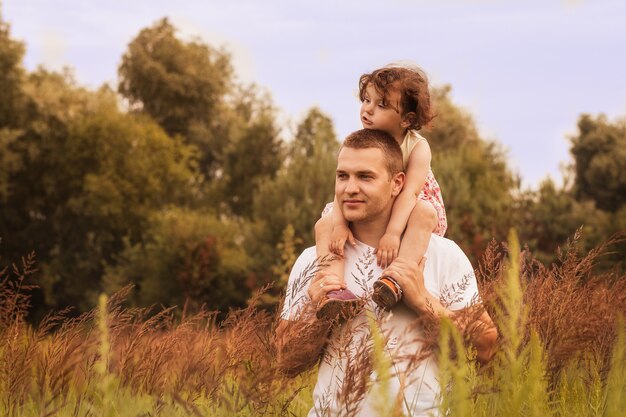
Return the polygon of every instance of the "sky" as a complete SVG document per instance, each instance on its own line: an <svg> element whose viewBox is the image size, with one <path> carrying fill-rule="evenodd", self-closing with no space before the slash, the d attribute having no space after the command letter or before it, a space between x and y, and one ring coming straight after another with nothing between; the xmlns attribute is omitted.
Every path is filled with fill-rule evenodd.
<svg viewBox="0 0 626 417"><path fill-rule="evenodd" d="M575 134L579 114L606 114L610 120L626 116L626 0L474 0L376 0L312 0L0 0L3 18L10 23L12 37L26 42L25 66L32 71L40 64L52 69L71 67L79 84L96 89L104 82L116 86L117 68L128 44L140 31L166 15L177 28L182 39L200 38L204 43L230 51L238 80L247 83L253 82L269 91L280 112L286 138L311 107L318 106L333 120L339 140L360 127L358 115L357 82L359 75L395 61L411 61L423 67L434 86L451 85L453 101L472 115L483 138L500 143L506 149L510 168L521 176L524 187L534 188L548 176L561 185L563 167L571 162L568 137Z"/></svg>

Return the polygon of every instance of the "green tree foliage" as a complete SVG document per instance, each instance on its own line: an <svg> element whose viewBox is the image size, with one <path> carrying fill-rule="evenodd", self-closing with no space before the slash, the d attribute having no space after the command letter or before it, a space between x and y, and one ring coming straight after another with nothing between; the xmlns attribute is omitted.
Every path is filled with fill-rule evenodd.
<svg viewBox="0 0 626 417"><path fill-rule="evenodd" d="M286 250L298 253L304 248L314 244L313 228L325 204L332 201L336 155L338 144L331 119L316 108L312 108L297 127L294 138L287 143L283 164L273 179L269 177L263 180L254 196L252 221L246 225L246 246L248 253L254 254L252 268L257 287L270 283L278 283L263 301L267 305L274 305L280 288L280 277L284 275ZM277 264L283 271L277 272Z"/></svg>
<svg viewBox="0 0 626 417"><path fill-rule="evenodd" d="M18 128L22 119L21 113L23 100L23 93L22 88L25 76L25 72L22 65L22 61L25 51L24 45L20 42L11 39L10 34L10 28L9 24L3 21L0 14L0 129L9 128Z"/></svg>
<svg viewBox="0 0 626 417"><path fill-rule="evenodd" d="M424 133L428 138L433 155L450 152L469 143L475 143L481 140L472 117L467 111L454 104L450 96L452 88L448 85L432 89L431 98L435 108L436 116L432 123L434 128Z"/></svg>
<svg viewBox="0 0 626 417"><path fill-rule="evenodd" d="M210 179L220 172L224 146L227 142L231 119L224 96L232 90L233 72L229 55L224 51L213 48L197 39L186 42L176 36L176 28L164 17L150 27L143 29L130 43L118 71L119 79L118 91L127 99L134 111L144 112L154 119L170 135L182 135L187 143L192 144L200 150L199 165L203 174Z"/></svg>
<svg viewBox="0 0 626 417"><path fill-rule="evenodd" d="M0 204L6 204L10 193L11 193L10 175L19 169L21 165L21 159L17 153L11 149L19 135L19 131L10 129L0 129Z"/></svg>
<svg viewBox="0 0 626 417"><path fill-rule="evenodd" d="M9 221L3 224L0 233L14 250L24 253L34 249L43 261L41 282L48 305L76 305L83 309L92 306L100 289L99 284L104 265L122 248L125 236L133 242L141 239L150 213L169 204L184 204L194 187L194 154L192 149L171 138L157 125L146 117L120 113L115 94L106 87L95 93L76 87L68 74L57 74L41 70L30 75L25 89L28 96L29 121L15 146L23 161L23 167L12 176L12 182L19 185L9 198L5 213Z"/></svg>
<svg viewBox="0 0 626 417"><path fill-rule="evenodd" d="M574 166L575 176L574 189L578 199L592 199L598 208L614 213L626 204L626 118L610 123L603 114L595 118L589 115L583 114L578 121L578 135L571 138L571 153L574 158Z"/></svg>
<svg viewBox="0 0 626 417"><path fill-rule="evenodd" d="M219 195L234 214L248 218L252 217L254 195L258 192L258 188L264 180L270 180L274 178L283 161L283 146L276 123L276 111L269 96L259 93L254 85L246 88L238 88L232 98L232 108L224 115L231 118L228 120L229 132L224 137L222 153L222 170L216 185Z"/></svg>
<svg viewBox="0 0 626 417"><path fill-rule="evenodd" d="M126 247L116 258L114 263L108 266L103 280L107 291L111 293L130 283L137 284L135 300L139 305L146 306L158 304L183 306L186 302L194 310L204 303L210 309L226 311L229 307L242 306L250 295L249 275L251 260L245 249L241 225L220 219L211 213L174 208L153 213L142 242L133 243L126 239Z"/></svg>
<svg viewBox="0 0 626 417"><path fill-rule="evenodd" d="M112 291L130 282L138 284L133 300L138 304L208 304L210 308L224 309L245 303L254 288L285 277L297 252L314 243L313 226L325 204L332 201L336 155L339 145L330 118L314 107L308 112L287 144L282 142L271 97L254 85L242 85L236 81L228 53L197 40L182 40L166 18L145 29L131 41L119 67L118 93L104 87L94 91L79 87L68 70L59 73L41 69L28 73L23 67L24 44L11 39L8 25L0 19L0 247L3 259L15 259L35 249L41 264L37 282L43 289L33 300L45 312L49 306L75 305L83 310L92 306L102 288ZM522 239L545 261L584 223L583 239L587 248L626 226L625 121L610 123L603 117L580 116L578 135L572 139L574 187L559 189L547 180L537 191L518 192L518 181L506 166L506 155L500 147L481 138L471 116L452 102L448 86L433 91L438 113L433 130L424 133L433 149L433 170L441 185L448 216L448 237L456 241L476 261L492 238L503 240L511 224L518 223ZM264 302L269 305L277 300L277 286ZM119 109L120 93L130 111Z"/></svg>
<svg viewBox="0 0 626 417"><path fill-rule="evenodd" d="M134 40L130 43L119 68L119 92L130 102L133 107L145 111L171 135L180 134L187 136L190 128L196 123L204 123L219 109L224 94L228 91L232 76L232 69L229 55L225 52L212 48L198 40L184 42L175 36L176 28L164 17L150 27L142 30Z"/></svg>
<svg viewBox="0 0 626 417"><path fill-rule="evenodd" d="M538 190L525 192L517 201L518 206L515 210L519 213L518 222L521 227L520 239L529 247L535 257L546 264L554 261L559 247L563 245L576 234L577 230L582 227L582 238L585 249L589 250L599 244L609 236L606 231L610 229L611 219L610 214L597 209L592 201L577 201L572 194L564 188L558 189L552 180L546 179L540 185Z"/></svg>
<svg viewBox="0 0 626 417"><path fill-rule="evenodd" d="M438 115L432 130L423 133L428 139L433 152L432 169L441 187L448 220L447 237L457 242L474 261L478 259L492 238L503 240L511 224L511 210L513 206L511 195L517 186L517 181L506 165L506 154L497 144L481 139L471 116L453 103L449 97L450 87L433 90L433 100L435 101Z"/></svg>
<svg viewBox="0 0 626 417"><path fill-rule="evenodd" d="M573 162L570 168L571 178L559 190L551 180L544 181L536 191L528 191L520 195L516 200L519 225L523 226L520 230L522 239L539 259L547 263L556 260L558 248L564 245L575 235L577 230L582 227L582 232L580 238L583 249L588 250L605 242L612 235L626 231L626 177L624 173L626 168L626 156L624 149L626 145L626 119L619 119L611 124L603 114L596 117L582 114L578 122L578 134L570 138ZM626 266L626 244L617 241L607 255L600 260L600 269L609 269Z"/></svg>
<svg viewBox="0 0 626 417"><path fill-rule="evenodd" d="M312 108L297 128L295 136L289 143L285 163L274 179L268 179L261 184L254 198L254 219L263 223L265 227L263 238L272 249L272 265L279 258L274 251L282 236L283 231L289 224L295 229L295 235L303 240L299 248L314 245L314 224L319 218L325 204L332 201L334 193L334 175L337 151L339 146L330 118L316 108Z"/></svg>
<svg viewBox="0 0 626 417"><path fill-rule="evenodd" d="M204 204L213 204L219 199L218 208L239 216L250 217L252 210L252 198L261 180L274 176L282 161L281 142L275 120L275 110L269 94L263 94L254 86L240 86L235 82L229 54L224 51L213 48L197 39L187 42L177 37L175 28L165 17L148 28L142 30L129 45L119 69L119 92L131 103L131 108L148 114L171 135L181 135L186 142L198 147L200 170L208 180Z"/></svg>
<svg viewBox="0 0 626 417"><path fill-rule="evenodd" d="M0 235L4 237L4 250L15 259L25 253L35 250L41 259L45 259L52 247L54 239L53 226L50 217L56 213L63 200L68 198L66 190L76 185L73 176L63 174L81 168L70 166L60 166L60 159L65 153L64 147L68 136L69 125L72 120L78 120L89 106L89 94L83 89L76 87L69 73L51 73L41 69L34 73L29 74L23 85L26 103L24 108L25 120L19 134L12 142L9 149L20 160L20 168L9 176L10 192L0 220Z"/></svg>
<svg viewBox="0 0 626 417"><path fill-rule="evenodd" d="M22 64L24 52L24 45L10 38L10 26L3 21L0 14L0 204L5 204L10 192L9 185L9 175L20 167L21 161L17 153L12 148L19 133L23 116L24 95L22 90L25 74Z"/></svg>

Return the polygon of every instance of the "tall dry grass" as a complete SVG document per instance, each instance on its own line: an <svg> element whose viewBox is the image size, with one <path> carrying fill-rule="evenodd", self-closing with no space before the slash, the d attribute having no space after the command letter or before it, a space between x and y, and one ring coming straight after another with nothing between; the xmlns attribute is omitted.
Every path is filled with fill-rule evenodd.
<svg viewBox="0 0 626 417"><path fill-rule="evenodd" d="M226 320L218 323L215 313L203 310L194 314L123 307L129 288L102 300L98 309L71 319L66 311L50 314L35 329L25 321L30 306L28 277L35 272L32 254L18 265L0 270L0 416L302 416L310 410L315 368L292 378L282 374L277 363L273 341L276 317L255 307L254 299L247 309L230 312ZM492 363L479 368L465 342L469 335L459 335L452 324L446 322L430 336L434 351L438 356L445 386L439 411L451 416L508 416L517 415L560 416L590 415L623 417L625 393L624 322L619 320L626 311L626 277L617 273L593 274L593 265L617 238L588 254L579 254L575 238L556 264L544 267L512 243L489 247L477 271L481 295L500 332L500 349ZM360 368L352 371L355 381L366 382L373 368L382 379L392 377L384 372L383 335L373 331L372 346ZM401 414L382 389L381 413ZM343 399L354 402L354 387L347 387ZM347 403L345 415L357 415L358 407Z"/></svg>
<svg viewBox="0 0 626 417"><path fill-rule="evenodd" d="M298 393L310 388L310 374L293 379L279 377L272 341L274 318L267 312L256 310L254 300L248 309L231 312L226 320L218 325L215 312L203 311L177 318L172 308L154 314L148 309L124 308L122 304L131 288L127 288L101 303L100 308L75 318L68 318L66 312L50 315L35 329L25 323L29 305L27 278L33 271L33 257L23 260L22 267L2 271L0 277L0 415L9 416L193 415L197 416L274 415L299 415L310 406L298 397Z"/></svg>
<svg viewBox="0 0 626 417"><path fill-rule="evenodd" d="M541 264L526 251L519 252L519 246L510 249L511 244L497 245L494 241L489 245L479 266L477 276L482 295L492 316L498 316L498 306L519 302L521 333L521 346L529 343L532 332L536 332L545 352L548 371L553 378L558 378L559 372L573 360L583 357L598 359L604 364L602 373L606 374L617 333L616 324L619 316L626 316L626 275L613 272L594 274L594 267L601 257L609 253L612 246L623 241L626 233L614 236L595 249L587 253L581 253L579 243L580 231L578 231L567 245L567 250L559 254L558 261L548 266ZM511 288L511 280L520 281L519 301L510 299L515 290ZM497 320L499 327L513 324L509 314ZM506 255L513 259L515 264L507 266ZM507 274L507 268L514 268L511 274Z"/></svg>
<svg viewBox="0 0 626 417"><path fill-rule="evenodd" d="M545 268L519 249L514 232L502 251L493 243L487 252L480 269L484 289L483 296L500 333L498 353L489 364L481 368L465 358L472 356L472 351L463 344L463 338L450 323L442 325L439 355L441 378L445 387L440 405L442 415L459 416L592 416L619 417L626 415L626 368L624 314L626 310L626 277L615 273L593 276L593 265L610 245L622 239L616 236L601 247L583 256L577 252L577 235L557 263Z"/></svg>

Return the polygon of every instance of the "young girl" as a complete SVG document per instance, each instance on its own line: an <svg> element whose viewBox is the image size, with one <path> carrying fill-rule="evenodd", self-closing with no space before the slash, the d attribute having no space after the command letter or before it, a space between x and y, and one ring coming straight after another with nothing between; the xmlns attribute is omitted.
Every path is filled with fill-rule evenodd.
<svg viewBox="0 0 626 417"><path fill-rule="evenodd" d="M431 106L427 77L420 69L401 66L388 66L360 76L359 85L359 96L362 103L360 110L361 121L364 128L382 130L392 135L401 146L406 177L404 188L395 201L386 231L376 250L377 264L383 268L391 264L397 256L419 262L425 253L432 233L443 236L447 227L445 210L439 186L430 168L431 152L427 140L418 134L418 130L429 125L434 116ZM330 215L323 215L315 226L317 256L329 259L328 255L334 254L326 269L342 278L344 273L343 250L346 241L356 244L347 223L339 209L333 209ZM317 313L319 318L333 319L338 318L345 319L354 315L361 303L348 289L328 292L328 297L320 303ZM402 290L395 280L383 275L374 284L373 300L383 309L391 309L402 297ZM333 207L340 207L336 200Z"/></svg>

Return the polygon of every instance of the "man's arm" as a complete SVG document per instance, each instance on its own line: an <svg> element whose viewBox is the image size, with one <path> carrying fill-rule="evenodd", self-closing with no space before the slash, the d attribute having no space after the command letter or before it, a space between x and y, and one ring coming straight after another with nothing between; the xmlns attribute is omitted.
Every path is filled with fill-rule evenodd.
<svg viewBox="0 0 626 417"><path fill-rule="evenodd" d="M277 361L282 372L289 376L293 377L311 367L317 363L321 355L330 331L330 321L317 319L316 314L317 306L329 291L334 291L346 288L345 283L332 273L321 271L314 276L307 291L310 300L295 319L281 319L276 329L275 340L275 345L277 353Z"/></svg>
<svg viewBox="0 0 626 417"><path fill-rule="evenodd" d="M434 297L425 287L423 273L426 260L425 257L418 263L402 258L398 258L384 271L384 275L388 275L397 281L403 290L403 300L405 304L419 315L426 315L432 318L435 322L439 322L443 316L450 318L461 332L470 336L470 341L477 351L477 359L482 363L488 362L494 355L498 336L498 332L489 314L483 310L479 317L475 319L476 315L473 310L483 306L477 306L457 311L453 311L445 307L438 298Z"/></svg>
<svg viewBox="0 0 626 417"><path fill-rule="evenodd" d="M276 329L275 342L277 353L277 360L281 371L289 377L293 377L315 365L320 357L328 336L329 330L328 324L316 319L314 310L311 305L307 305L301 317L297 320L287 320L281 319Z"/></svg>

